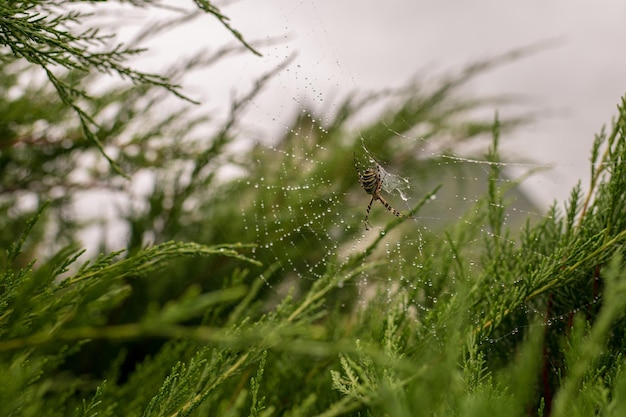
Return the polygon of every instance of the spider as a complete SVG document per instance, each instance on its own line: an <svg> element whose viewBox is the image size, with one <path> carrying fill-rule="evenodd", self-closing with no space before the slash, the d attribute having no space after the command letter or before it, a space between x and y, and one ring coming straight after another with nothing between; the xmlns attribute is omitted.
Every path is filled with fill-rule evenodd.
<svg viewBox="0 0 626 417"><path fill-rule="evenodd" d="M359 179L359 183L366 192L372 196L367 207L365 219L365 224L366 230L369 230L371 226L368 221L370 211L372 205L375 200L379 200L391 213L398 217L406 217L392 207L380 194L383 185L380 168L378 164L373 168L371 167L362 172L359 168L357 160L355 155L354 163Z"/></svg>

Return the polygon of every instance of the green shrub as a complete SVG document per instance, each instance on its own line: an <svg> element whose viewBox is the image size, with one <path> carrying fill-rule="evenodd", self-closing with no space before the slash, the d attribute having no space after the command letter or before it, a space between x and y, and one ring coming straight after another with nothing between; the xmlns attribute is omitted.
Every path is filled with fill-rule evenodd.
<svg viewBox="0 0 626 417"><path fill-rule="evenodd" d="M274 72L261 79L249 94L233 103L231 116L208 141L195 137L194 129L207 120L186 116L187 107L138 128L162 99L162 89L181 96L179 89L164 77L136 72L123 62L138 50L122 48L87 58L92 42L104 41L96 31L74 36L61 28L86 16L37 2L0 6L3 45L8 48L0 65L3 94L0 128L0 241L3 248L0 273L0 414L7 416L186 416L478 415L622 415L626 403L623 371L625 286L623 245L626 235L625 101L609 131L598 134L592 152L591 185L587 192L576 186L562 213L556 204L538 221L527 221L521 232L510 226L506 194L518 183L504 178L498 150L500 135L526 119L486 122L469 117L467 112L498 101L458 98L457 89L482 71L535 49L525 49L468 67L428 92L415 89L408 95L394 92L344 100L332 117L320 122L311 112L299 114L276 144L232 151L242 110ZM404 218L395 218L383 209L373 216L380 229L363 234L364 200L352 160L366 152L388 161L400 172L416 169L440 177L448 168L435 158L414 160L410 141L393 141L393 137L429 127L422 140L433 141L445 133L461 141L491 133L492 143L482 161L487 170L481 195L457 220L416 228L423 210L446 183L431 182L421 198L413 198ZM116 190L140 172L150 172L155 180L152 192L121 216L129 232L125 250L112 251L102 241L102 254L82 262L76 234L87 227L71 213L72 195L97 183ZM85 93L100 71L111 71L130 78L136 85L117 87L99 96ZM391 100L387 110L376 120L353 131L352 120L370 103ZM50 82L22 89L17 99L5 94L24 76L43 69ZM88 173L89 182L74 181L86 156L109 161ZM231 29L227 19L208 2L194 2ZM216 174L225 167L238 168L239 176L220 180ZM37 132L36 125L42 121L58 136ZM233 30L243 49L255 50ZM181 72L201 63L188 62Z"/></svg>

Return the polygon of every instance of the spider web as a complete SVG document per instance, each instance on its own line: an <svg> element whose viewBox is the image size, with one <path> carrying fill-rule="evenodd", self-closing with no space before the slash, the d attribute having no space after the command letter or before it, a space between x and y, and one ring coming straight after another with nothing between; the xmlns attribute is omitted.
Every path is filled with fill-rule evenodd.
<svg viewBox="0 0 626 417"><path fill-rule="evenodd" d="M372 60L373 51L346 53L345 40L334 36L334 19L327 6L317 2L288 3L277 1L275 6L284 30L290 38L267 52L263 59L269 70L297 52L296 58L270 82L269 93L251 99L247 132L260 157L253 164L274 164L274 178L245 179L248 186L263 190L249 209L242 209L241 216L246 228L255 231L258 254L267 254L284 275L294 277L276 286L269 276L266 285L280 298L293 289L295 280L312 283L321 277L329 264L340 263L361 252L381 234L386 234L376 252L366 260L383 259L388 272L362 273L359 279L345 284L356 287L359 300L364 303L371 294L371 283L386 284L391 295L399 285L432 286L437 277L414 279L428 253L424 248L432 242L446 242L445 227L453 222L462 221L480 229L484 237L495 233L476 219L477 205L486 193L489 174L495 163L503 172L499 185L510 189L506 195L505 228L520 231L526 221L539 222L546 214L546 209L555 199L564 203L570 190L580 176L569 178L570 173L587 169L586 155L593 138L592 132L605 120L599 119L587 136L588 143L578 164L545 155L553 146L537 135L537 125L523 125L501 134L503 162L488 161L485 155L491 142L488 134L469 140L458 140L462 133L446 130L437 138L429 137L430 127L422 123L407 131L399 131L396 124L382 118L385 144L372 139L371 122L402 101L402 92L422 94L445 82L451 71L438 71L412 61L411 68L403 80L385 84L370 82L367 66L357 63ZM461 92L475 96L477 90L506 99L480 102L465 114L466 119L491 123L497 110L502 120L521 120L542 105L524 100L508 100L511 89L494 86L477 75ZM388 233L387 226L398 220L378 200L373 203L369 219L373 230L366 231L363 220L370 196L358 187L358 177L351 158L333 159L329 154L351 155L354 149L362 169L379 166L382 182L382 196L391 206L405 215L420 206L412 218L404 217L401 225ZM346 96L362 104L332 141L320 141L320 135L333 135L333 125L345 110ZM452 54L452 68L467 67L467 62L484 56L486 50L476 49L473 57ZM427 310L437 299L410 300L418 309ZM563 321L573 312L551 316L547 323ZM476 241L475 259L479 259L482 242ZM520 329L515 328L501 339L517 334ZM497 69L487 77L502 78ZM505 51L513 48L510 43L498 50ZM508 234L502 234L499 239L515 239ZM517 186L518 179L534 173ZM412 81L410 77L419 71L423 73ZM364 94L359 97L349 96L356 91ZM356 46L364 44L350 37ZM285 218L285 209L294 215ZM540 317L546 311L535 311ZM414 123L406 117L406 125ZM405 55L397 59L405 62Z"/></svg>
<svg viewBox="0 0 626 417"><path fill-rule="evenodd" d="M258 246L255 253L288 279L277 284L267 272L266 287L280 298L303 282L310 284L322 277L329 265L342 263L363 252L371 242L384 235L376 251L362 263L380 259L387 271L363 272L359 278L344 284L355 288L359 300L366 303L373 285L388 285L390 297L398 285L432 286L437 277L419 277L419 270L428 257L427 245L446 243L445 226L460 221L479 229L484 237L495 233L477 219L478 204L486 193L489 174L494 165L504 170L499 185L511 189L506 195L505 227L518 231L526 221L539 222L554 199L564 201L573 185L588 168L587 157L594 134L610 112L603 110L582 135L579 127L573 127L578 137L588 141L576 163L553 151L560 146L551 143L539 131L554 133L554 118L537 124L521 124L501 133L503 162L493 162L484 157L490 144L489 134L473 136L470 130L493 122L495 111L503 122L518 121L545 110L543 102L519 95L532 87L509 89L519 82L521 74L491 67L484 55L491 50L505 52L517 45L532 43L532 39L463 50L448 45L447 55L434 50L427 34L435 29L414 24L413 18L421 13L402 13L403 5L394 5L398 10L380 10L378 5L309 1L274 0L259 4L247 1L230 4L224 11L248 38L261 42L263 57L242 56L233 58L216 73L196 75L186 83L194 88L210 90L210 103L228 103L254 89L260 79L268 79L264 90L247 101L247 112L233 154L253 155L252 159L238 162L252 173L240 180L242 188L254 191L252 203L242 204L240 221L244 230L251 231ZM455 114L444 121L453 128L443 129L439 118L426 116L417 124L412 115L403 115L402 106L410 96L436 98L437 89L449 82L453 91L440 117L448 110ZM373 230L365 230L364 219L370 196L360 188L352 156L355 152L362 168L379 167L382 181L382 197L395 209L406 215L419 208L411 217L398 219L378 201L373 202L369 219ZM369 9L379 12L380 26L365 26L357 34L338 30L352 15L346 12L360 11L354 18L368 22ZM406 52L407 34L384 40L375 39L390 27L401 26L408 15L417 33L410 36L410 51ZM530 51L517 50L516 54L506 55L498 64L525 65L520 71L528 70L528 60L518 63L513 59ZM411 300L412 305L424 311L438 300L428 297ZM229 106L215 104L210 113L227 117ZM538 172L516 187L518 178L533 170ZM477 240L475 258L479 259L482 243ZM507 233L495 238L513 240ZM432 61L443 60L445 65L432 65ZM401 222L396 228L387 229L393 222ZM481 62L483 67L472 67L472 62ZM181 48L180 40L169 47ZM537 64L543 72L547 63ZM466 80L464 71L474 73ZM465 251L473 251L471 241ZM395 117L382 117L391 111ZM564 320L560 314L551 319Z"/></svg>

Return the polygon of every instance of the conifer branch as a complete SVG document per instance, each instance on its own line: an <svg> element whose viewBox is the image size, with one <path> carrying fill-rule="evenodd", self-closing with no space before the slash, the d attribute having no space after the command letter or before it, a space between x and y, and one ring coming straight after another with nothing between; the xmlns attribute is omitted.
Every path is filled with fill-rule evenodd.
<svg viewBox="0 0 626 417"><path fill-rule="evenodd" d="M173 83L169 78L161 75L136 70L126 64L129 59L144 52L145 48L127 47L120 43L110 45L115 37L111 34L103 35L97 27L91 27L78 32L76 28L88 18L88 14L75 10L65 10L65 1L57 6L50 6L44 2L33 1L29 2L0 4L0 44L9 48L14 56L25 60L41 68L46 74L62 102L74 111L77 116L85 138L92 142L118 175L128 176L106 151L98 135L100 127L81 101L92 100L84 86L67 84L57 73L58 68L90 74L96 72L103 74L115 75L134 84L163 88L174 96L191 103L199 103L181 92L181 86ZM260 55L228 22L228 18L208 1L193 0L199 9L214 16L231 32L243 46L255 54ZM137 7L145 7L153 2L130 2Z"/></svg>
<svg viewBox="0 0 626 417"><path fill-rule="evenodd" d="M580 227L583 221L595 193L600 180L606 169L610 167L612 153L614 152L613 147L618 134L626 129L626 98L622 98L622 107L618 107L619 113L617 119L613 124L613 128L610 135L606 141L603 134L598 135L594 144L594 151L592 155L591 172L591 177L589 189L584 200L578 222L578 227ZM600 147L605 141L606 143L606 148L599 160L597 160L597 153Z"/></svg>

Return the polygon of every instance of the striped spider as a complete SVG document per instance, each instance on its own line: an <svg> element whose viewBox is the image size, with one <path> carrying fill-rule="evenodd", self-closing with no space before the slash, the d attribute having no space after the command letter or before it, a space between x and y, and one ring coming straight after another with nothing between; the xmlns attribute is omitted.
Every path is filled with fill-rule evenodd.
<svg viewBox="0 0 626 417"><path fill-rule="evenodd" d="M365 224L366 230L369 230L371 225L369 224L368 220L371 207L375 200L379 200L387 209L396 216L401 218L406 217L392 207L380 194L383 184L380 167L377 163L375 167L371 167L361 172L355 155L354 162L359 179L359 183L366 192L372 196L367 207L365 219Z"/></svg>

